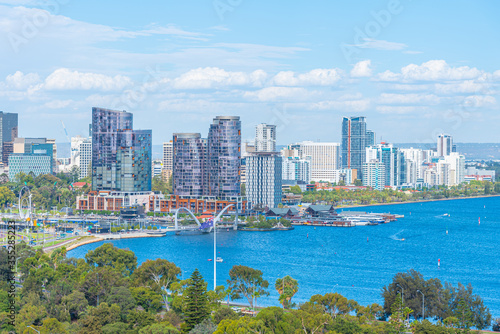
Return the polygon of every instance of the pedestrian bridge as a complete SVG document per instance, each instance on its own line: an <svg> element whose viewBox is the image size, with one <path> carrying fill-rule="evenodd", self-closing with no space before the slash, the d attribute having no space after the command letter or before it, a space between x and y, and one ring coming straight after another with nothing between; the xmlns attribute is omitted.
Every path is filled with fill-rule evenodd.
<svg viewBox="0 0 500 334"><path fill-rule="evenodd" d="M230 207L234 206L232 203L223 209L214 219L214 222L212 226L206 228L202 228L202 225L198 219L193 213L192 211L187 208L183 207L179 208L180 209L175 210L174 221L174 230L168 229L168 231L173 231L177 232L184 231L189 231L200 230L203 232L208 233L212 231L214 226L218 223L221 217ZM190 227L179 226L178 219L178 214L182 211L187 212L194 220L198 226L196 227L188 226ZM236 229L237 225L238 215L236 217L233 228Z"/></svg>

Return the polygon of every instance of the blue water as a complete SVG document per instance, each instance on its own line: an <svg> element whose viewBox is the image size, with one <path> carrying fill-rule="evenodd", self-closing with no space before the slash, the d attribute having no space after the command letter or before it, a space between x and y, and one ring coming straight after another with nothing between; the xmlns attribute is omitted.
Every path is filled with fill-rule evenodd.
<svg viewBox="0 0 500 334"><path fill-rule="evenodd" d="M299 281L299 290L293 300L298 303L306 301L314 294L337 292L364 305L376 302L382 304L381 291L383 286L389 284L396 273L414 269L422 273L425 279L435 278L452 283L472 284L475 293L481 295L494 317L500 317L500 249L499 245L500 227L500 197L494 197L370 207L351 209L357 211L402 213L405 217L385 225L345 228L299 226L292 231L272 232L225 232L217 234L218 255L225 261L217 264L217 284L224 284L233 265L245 265L261 270L270 284L270 296L259 300L258 305L278 305L278 295L274 288L275 278L290 275ZM140 264L147 259L164 258L178 265L183 271L183 278L187 278L194 269L198 268L208 283L209 288L213 287L213 263L206 260L213 257L213 234L179 235L172 234L162 238L143 238L112 241L114 245L134 251ZM69 251L68 256L83 257L87 251L98 247L103 243L94 243Z"/></svg>

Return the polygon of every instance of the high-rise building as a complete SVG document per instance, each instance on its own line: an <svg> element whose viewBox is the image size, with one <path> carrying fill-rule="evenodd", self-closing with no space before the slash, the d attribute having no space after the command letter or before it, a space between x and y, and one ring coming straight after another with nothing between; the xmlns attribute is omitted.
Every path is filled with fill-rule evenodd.
<svg viewBox="0 0 500 334"><path fill-rule="evenodd" d="M163 145L163 168L167 170L172 170L173 166L173 143L174 142L170 141L168 142L164 142Z"/></svg>
<svg viewBox="0 0 500 334"><path fill-rule="evenodd" d="M174 195L202 196L206 191L206 153L207 143L206 139L202 139L200 133L173 133L173 167L172 171L173 183L173 191Z"/></svg>
<svg viewBox="0 0 500 334"><path fill-rule="evenodd" d="M359 178L362 178L362 168L363 164L366 160L366 147L375 144L375 132L366 129L366 124L365 117L343 117L342 124L342 168L357 169Z"/></svg>
<svg viewBox="0 0 500 334"><path fill-rule="evenodd" d="M385 168L385 175L384 180L386 186L396 187L400 186L404 183L406 183L406 171L404 153L399 148L395 147L392 144L383 143L366 148L366 163L375 160L384 164Z"/></svg>
<svg viewBox="0 0 500 334"><path fill-rule="evenodd" d="M439 134L437 140L437 155L440 156L447 156L451 154L452 151L453 153L456 149L454 150L453 140L451 135L446 134Z"/></svg>
<svg viewBox="0 0 500 334"><path fill-rule="evenodd" d="M241 191L240 178L241 148L241 122L239 116L217 116L210 126L208 137L207 150L207 195L222 198L234 196L240 196Z"/></svg>
<svg viewBox="0 0 500 334"><path fill-rule="evenodd" d="M71 165L79 168L80 173L79 177L80 179L89 176L89 172L92 159L92 143L90 138L86 138L81 136L71 137Z"/></svg>
<svg viewBox="0 0 500 334"><path fill-rule="evenodd" d="M293 147L298 148L299 156L302 159L306 159L310 160L311 180L316 181L326 181L331 182L334 178L334 170L340 169L340 160L339 158L340 144L332 142L316 142L306 141L297 144Z"/></svg>
<svg viewBox="0 0 500 334"><path fill-rule="evenodd" d="M246 179L246 193L248 200L252 203L253 207L270 208L275 208L281 203L282 195L282 158L278 152L255 152L246 158Z"/></svg>
<svg viewBox="0 0 500 334"><path fill-rule="evenodd" d="M307 159L301 159L298 157L283 157L282 178L284 180L295 181L306 184L310 182L311 178L311 161Z"/></svg>
<svg viewBox="0 0 500 334"><path fill-rule="evenodd" d="M151 156L152 134L151 130L133 130L133 115L128 112L92 107L92 190L99 191L103 190L125 192L136 192L151 191Z"/></svg>
<svg viewBox="0 0 500 334"><path fill-rule="evenodd" d="M0 111L0 155L4 164L8 164L8 158L9 154L13 153L13 144L14 140L18 135L18 113L5 113L2 111Z"/></svg>
<svg viewBox="0 0 500 334"><path fill-rule="evenodd" d="M276 125L263 124L265 123L256 125L255 148L255 152L276 152Z"/></svg>
<svg viewBox="0 0 500 334"><path fill-rule="evenodd" d="M383 190L386 184L385 177L386 173L385 168L385 164L376 160L371 160L371 161L363 163L363 186L370 187L377 190Z"/></svg>
<svg viewBox="0 0 500 334"><path fill-rule="evenodd" d="M9 167L9 180L15 180L17 176L20 172L27 174L31 173L35 176L42 174L51 174L52 172L53 155L52 148L53 148L51 144L33 144L28 153L12 153L9 157L8 163Z"/></svg>
<svg viewBox="0 0 500 334"><path fill-rule="evenodd" d="M52 146L50 151L52 155L51 167L52 169L50 173L57 172L57 147L54 139L40 138L15 138L14 140L12 152L18 154L27 154L32 153L32 146L36 144L47 144Z"/></svg>

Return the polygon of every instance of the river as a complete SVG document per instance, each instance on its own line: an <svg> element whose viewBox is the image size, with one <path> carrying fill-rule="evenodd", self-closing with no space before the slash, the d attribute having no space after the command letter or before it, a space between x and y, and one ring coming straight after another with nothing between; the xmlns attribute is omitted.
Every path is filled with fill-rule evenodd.
<svg viewBox="0 0 500 334"><path fill-rule="evenodd" d="M288 274L299 281L299 290L292 301L299 303L308 300L311 295L337 292L364 305L376 302L382 304L381 290L383 286L389 284L396 273L414 269L422 273L425 279L435 278L452 283L472 284L475 293L481 295L493 318L500 317L500 197L466 199L365 207L346 210L402 214L406 217L390 223L376 226L364 226L349 228L300 226L291 231L263 232L225 232L217 234L217 255L225 260L217 265L217 284L224 284L233 265L245 265L261 270L270 284L270 296L258 299L258 305L279 305L274 283L277 278ZM112 241L115 246L135 251L139 264L148 259L164 258L178 265L183 271L182 278L187 278L194 269L198 268L207 282L209 289L213 286L213 263L207 260L213 257L213 234L172 235L161 238L128 239ZM102 242L82 246L67 253L69 257L84 257L87 251L100 246Z"/></svg>

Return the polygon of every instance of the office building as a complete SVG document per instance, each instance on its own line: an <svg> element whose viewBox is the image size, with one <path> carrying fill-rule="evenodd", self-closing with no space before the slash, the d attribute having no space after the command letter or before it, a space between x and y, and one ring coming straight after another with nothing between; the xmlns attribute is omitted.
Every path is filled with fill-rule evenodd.
<svg viewBox="0 0 500 334"><path fill-rule="evenodd" d="M385 176L384 177L385 186L398 187L405 183L406 183L406 170L404 154L399 148L395 147L392 144L382 143L377 145L366 148L366 162L368 162L376 160L384 165Z"/></svg>
<svg viewBox="0 0 500 334"><path fill-rule="evenodd" d="M173 191L174 195L191 196L203 196L206 191L206 161L207 139L202 139L200 133L175 133L173 136L173 168L172 172L173 182Z"/></svg>
<svg viewBox="0 0 500 334"><path fill-rule="evenodd" d="M71 137L71 157L70 161L72 166L77 166L80 172L79 177L81 179L89 176L89 174L92 158L92 145L91 138L86 138L81 136Z"/></svg>
<svg viewBox="0 0 500 334"><path fill-rule="evenodd" d="M14 140L18 135L18 113L5 113L2 111L0 111L0 156L2 157L2 161L6 166L8 163L8 157L13 151L13 144Z"/></svg>
<svg viewBox="0 0 500 334"><path fill-rule="evenodd" d="M304 142L298 143L291 148L292 151L297 150L300 158L310 160L311 180L317 182L322 181L333 182L334 176L334 170L340 169L340 144L332 142L316 142L306 141Z"/></svg>
<svg viewBox="0 0 500 334"><path fill-rule="evenodd" d="M163 145L163 168L167 170L172 170L173 168L173 143L174 142L170 141L168 142L164 142Z"/></svg>
<svg viewBox="0 0 500 334"><path fill-rule="evenodd" d="M255 152L276 152L276 125L261 124L256 125L255 148Z"/></svg>
<svg viewBox="0 0 500 334"><path fill-rule="evenodd" d="M42 174L52 174L52 151L47 151L47 147L37 147L34 151L34 153L12 153L9 157L8 161L9 169L9 180L16 180L19 173L27 174L32 173L35 177Z"/></svg>
<svg viewBox="0 0 500 334"><path fill-rule="evenodd" d="M133 115L128 112L93 107L92 112L92 191L144 192L151 191L151 155L152 135L151 130L133 130Z"/></svg>
<svg viewBox="0 0 500 334"><path fill-rule="evenodd" d="M241 191L240 184L241 143L241 122L239 116L217 116L210 126L207 143L207 191L206 195L222 198L234 196L240 196Z"/></svg>
<svg viewBox="0 0 500 334"><path fill-rule="evenodd" d="M278 152L256 152L246 158L246 179L246 196L254 208L275 208L281 203L282 193L282 158Z"/></svg>
<svg viewBox="0 0 500 334"><path fill-rule="evenodd" d="M301 159L298 157L282 157L283 161L282 174L282 179L289 181L297 181L297 183L302 183L306 184L310 182L311 178L311 161L307 159Z"/></svg>
<svg viewBox="0 0 500 334"><path fill-rule="evenodd" d="M385 177L386 173L385 168L385 164L376 160L371 160L371 161L363 163L363 186L370 187L376 190L383 190L386 184Z"/></svg>
<svg viewBox="0 0 500 334"><path fill-rule="evenodd" d="M440 156L447 156L451 154L454 150L453 140L451 135L445 134L439 134L437 140L437 155Z"/></svg>
<svg viewBox="0 0 500 334"><path fill-rule="evenodd" d="M366 163L366 147L375 144L375 134L372 130L367 130L366 125L365 117L343 117L342 124L342 154L341 159L343 168L352 169L356 169L358 172L358 177L362 178L362 166L365 161Z"/></svg>

